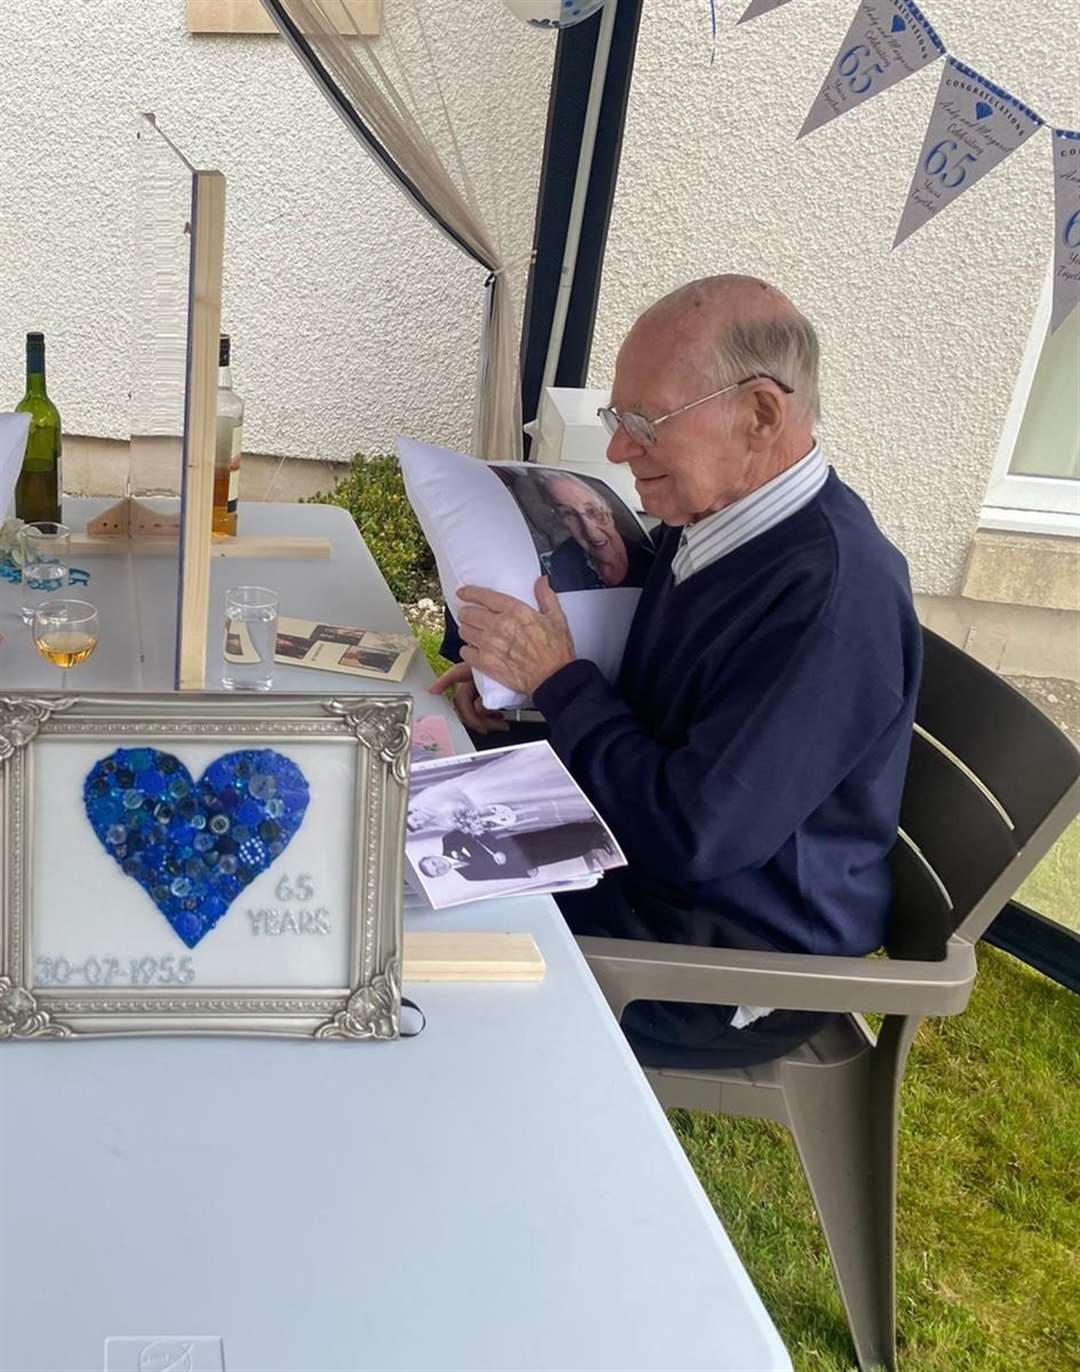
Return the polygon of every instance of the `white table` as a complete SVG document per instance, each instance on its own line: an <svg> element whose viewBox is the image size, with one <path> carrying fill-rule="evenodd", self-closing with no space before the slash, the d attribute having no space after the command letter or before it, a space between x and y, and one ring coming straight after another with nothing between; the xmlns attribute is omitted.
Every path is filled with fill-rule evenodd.
<svg viewBox="0 0 1080 1372"><path fill-rule="evenodd" d="M637 1368L790 1369L790 1362L770 1322L552 902L537 897L476 904L412 918L412 927L528 930L541 946L549 970L542 984L420 985L407 988L428 1014L421 1037L391 1044L155 1040L6 1044L0 1054L0 1372L102 1368L104 1339L111 1336L222 1335L228 1372L379 1368ZM381 629L400 629L400 614L344 513L315 506L245 509L248 528L332 536L336 553L331 563L246 564L243 579L281 585L285 611ZM282 668L280 687L324 691L359 681ZM93 661L126 672L134 642L118 634ZM214 597L237 578L235 563L215 567ZM144 643L143 682L157 686L153 645ZM418 663L407 684L420 691L431 675ZM80 678L80 684L119 687L128 681Z"/></svg>

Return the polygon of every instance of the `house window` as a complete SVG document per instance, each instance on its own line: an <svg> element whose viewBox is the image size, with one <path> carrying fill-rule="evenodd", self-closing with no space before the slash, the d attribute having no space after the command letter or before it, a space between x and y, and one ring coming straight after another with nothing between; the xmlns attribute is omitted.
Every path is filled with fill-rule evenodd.
<svg viewBox="0 0 1080 1372"><path fill-rule="evenodd" d="M1080 535L1080 308L1075 309L1053 335L1049 332L1051 294L1048 276L1005 427L982 516L981 526L1053 534Z"/></svg>

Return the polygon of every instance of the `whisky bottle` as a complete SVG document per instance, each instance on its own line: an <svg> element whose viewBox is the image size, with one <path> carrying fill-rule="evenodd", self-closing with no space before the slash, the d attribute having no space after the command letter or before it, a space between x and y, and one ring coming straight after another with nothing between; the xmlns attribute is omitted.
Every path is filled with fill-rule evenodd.
<svg viewBox="0 0 1080 1372"><path fill-rule="evenodd" d="M243 399L233 390L231 374L231 347L229 335L222 335L220 339L215 460L213 491L213 533L235 536L237 531L239 483L244 407Z"/></svg>

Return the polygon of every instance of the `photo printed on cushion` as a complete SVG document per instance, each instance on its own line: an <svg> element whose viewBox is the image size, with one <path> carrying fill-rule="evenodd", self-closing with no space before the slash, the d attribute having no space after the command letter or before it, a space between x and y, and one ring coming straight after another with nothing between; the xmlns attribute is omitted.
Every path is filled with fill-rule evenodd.
<svg viewBox="0 0 1080 1372"><path fill-rule="evenodd" d="M616 493L601 480L557 467L520 464L492 464L491 470L502 481L522 513L537 550L540 567L555 592L563 592L620 587L642 587L652 562L653 550L647 534Z"/></svg>

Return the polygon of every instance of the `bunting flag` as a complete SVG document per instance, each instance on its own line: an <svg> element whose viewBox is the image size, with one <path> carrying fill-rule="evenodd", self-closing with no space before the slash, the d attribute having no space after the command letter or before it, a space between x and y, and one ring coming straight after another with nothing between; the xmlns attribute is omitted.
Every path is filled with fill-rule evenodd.
<svg viewBox="0 0 1080 1372"><path fill-rule="evenodd" d="M894 242L895 248L997 166L1044 125L1044 120L1031 108L950 54L917 0L858 0L858 8L798 135L800 139L944 56L945 64ZM1080 304L1080 131L1053 128L1051 141L1054 181L1054 251L1051 332L1056 331ZM782 7L790 0L751 0L739 19L740 24ZM711 2L715 59L715 0Z"/></svg>
<svg viewBox="0 0 1080 1372"><path fill-rule="evenodd" d="M843 40L838 54L800 131L800 138L868 100L944 55L944 46L934 29L913 0L862 0L857 13Z"/></svg>
<svg viewBox="0 0 1080 1372"><path fill-rule="evenodd" d="M741 24L770 12L789 2L789 0L751 0L750 4L737 22Z"/></svg>
<svg viewBox="0 0 1080 1372"><path fill-rule="evenodd" d="M1055 247L1051 333L1057 329L1080 301L1080 132L1054 129L1052 141L1055 184Z"/></svg>
<svg viewBox="0 0 1080 1372"><path fill-rule="evenodd" d="M1003 161L1044 123L1030 108L953 57L948 57L893 247L901 243Z"/></svg>

